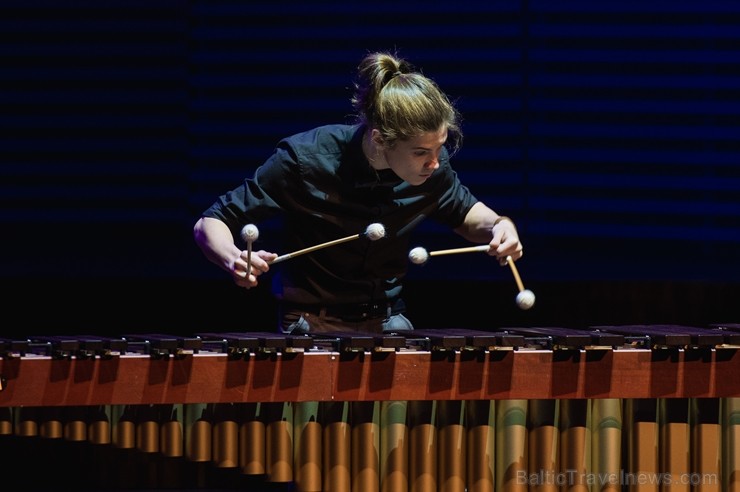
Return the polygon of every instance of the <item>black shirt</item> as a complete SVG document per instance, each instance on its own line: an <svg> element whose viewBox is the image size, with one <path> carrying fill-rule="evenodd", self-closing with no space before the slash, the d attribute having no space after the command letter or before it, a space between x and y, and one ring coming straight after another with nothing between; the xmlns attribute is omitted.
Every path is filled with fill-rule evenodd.
<svg viewBox="0 0 740 492"><path fill-rule="evenodd" d="M364 232L371 223L380 223L385 227L386 237L373 241L365 236L295 257L272 267L281 269L281 285L277 292L278 297L292 303L323 306L382 302L399 296L408 267L409 234L423 219L431 218L451 228L461 225L467 213L477 200L460 181L450 165L448 152L443 148L439 158L440 166L423 184L414 187L403 181L390 169L375 172L362 152L363 126L338 124L324 126L288 137L279 142L274 153L239 187L221 196L203 215L223 220L237 238L245 224L256 224L280 214L283 221L283 250L275 253L284 254Z"/></svg>

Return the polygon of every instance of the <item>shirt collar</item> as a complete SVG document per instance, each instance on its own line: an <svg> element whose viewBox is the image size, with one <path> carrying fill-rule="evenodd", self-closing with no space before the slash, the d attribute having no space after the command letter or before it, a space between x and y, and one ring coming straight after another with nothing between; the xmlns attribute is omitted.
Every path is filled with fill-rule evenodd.
<svg viewBox="0 0 740 492"><path fill-rule="evenodd" d="M403 181L391 169L375 170L370 164L362 150L362 140L365 130L365 126L360 125L356 133L353 138L352 147L352 162L357 163L354 172L354 180L356 188L370 188L378 186L396 186Z"/></svg>

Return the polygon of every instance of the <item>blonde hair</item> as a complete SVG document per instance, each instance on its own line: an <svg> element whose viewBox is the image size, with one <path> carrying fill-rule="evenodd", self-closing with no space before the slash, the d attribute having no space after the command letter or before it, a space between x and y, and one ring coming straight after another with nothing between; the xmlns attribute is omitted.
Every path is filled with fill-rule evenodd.
<svg viewBox="0 0 740 492"><path fill-rule="evenodd" d="M434 81L415 70L411 64L393 54L386 52L378 52L367 55L359 64L354 94L351 100L359 121L379 131L386 145L391 147L399 140L405 140L438 130L445 124L448 131L447 147L450 155L454 154L462 145L461 117L454 105Z"/></svg>

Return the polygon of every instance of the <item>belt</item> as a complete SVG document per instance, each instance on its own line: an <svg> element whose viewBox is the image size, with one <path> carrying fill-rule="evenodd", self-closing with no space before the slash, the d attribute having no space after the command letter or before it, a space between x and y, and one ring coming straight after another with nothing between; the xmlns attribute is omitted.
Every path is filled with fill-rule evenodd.
<svg viewBox="0 0 740 492"><path fill-rule="evenodd" d="M393 315L401 313L405 311L405 304L402 299L390 299L392 300L374 303L346 304L323 306L318 306L289 303L285 304L285 309L298 311L315 315L338 318L344 321L361 321L378 318L387 318Z"/></svg>

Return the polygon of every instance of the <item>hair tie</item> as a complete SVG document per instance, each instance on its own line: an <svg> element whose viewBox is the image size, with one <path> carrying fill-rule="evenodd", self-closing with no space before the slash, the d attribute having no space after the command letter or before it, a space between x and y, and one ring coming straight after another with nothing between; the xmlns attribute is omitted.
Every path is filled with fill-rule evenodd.
<svg viewBox="0 0 740 492"><path fill-rule="evenodd" d="M394 78L400 75L402 75L402 73L399 69L399 71L394 72L392 76Z"/></svg>

